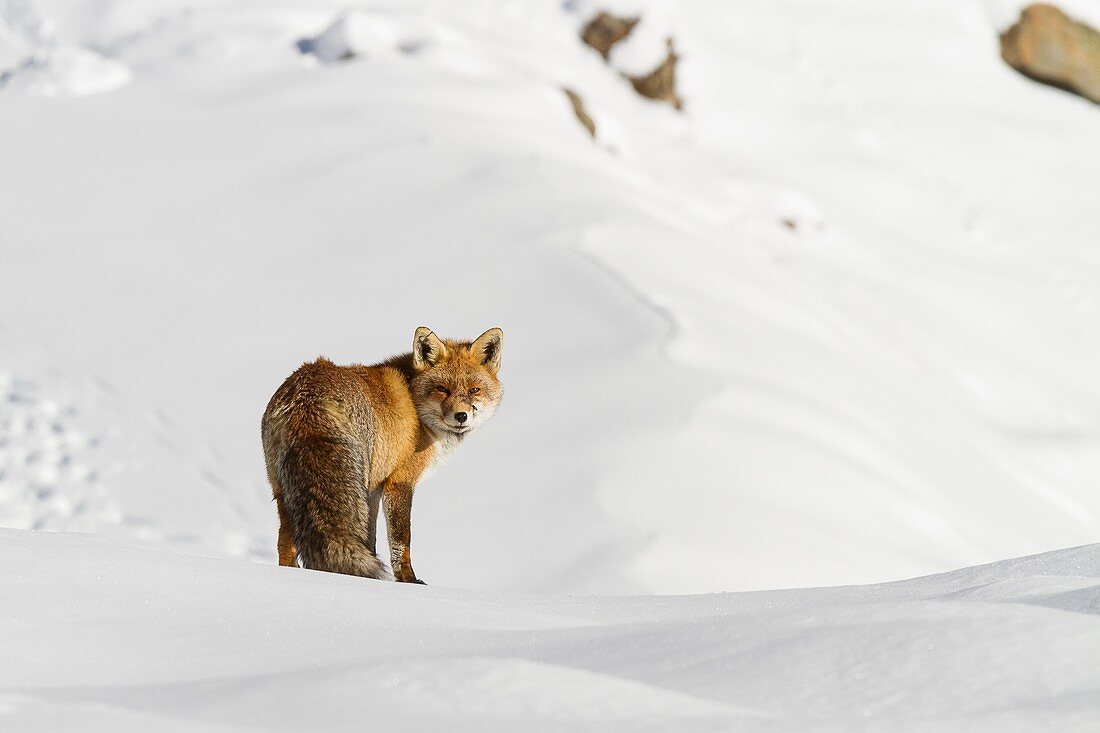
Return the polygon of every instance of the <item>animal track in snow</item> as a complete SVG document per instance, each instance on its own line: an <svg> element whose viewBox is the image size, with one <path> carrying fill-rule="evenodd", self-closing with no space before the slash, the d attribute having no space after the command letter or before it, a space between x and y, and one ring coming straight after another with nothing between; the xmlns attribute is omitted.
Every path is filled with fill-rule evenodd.
<svg viewBox="0 0 1100 733"><path fill-rule="evenodd" d="M102 379L67 365L65 357L7 333L0 323L0 528L99 533L151 540L207 553L271 561L270 531L251 531L256 522L252 513L267 515L266 491L255 495L239 477L227 477L222 456L193 449L176 431L169 417L155 406L136 404L133 398Z"/></svg>
<svg viewBox="0 0 1100 733"><path fill-rule="evenodd" d="M109 497L102 481L120 466L101 455L102 435L88 432L80 427L80 409L74 401L52 396L33 382L7 373L0 373L0 526L30 529L53 529L71 531L90 531L103 524L117 524L124 520L122 511Z"/></svg>

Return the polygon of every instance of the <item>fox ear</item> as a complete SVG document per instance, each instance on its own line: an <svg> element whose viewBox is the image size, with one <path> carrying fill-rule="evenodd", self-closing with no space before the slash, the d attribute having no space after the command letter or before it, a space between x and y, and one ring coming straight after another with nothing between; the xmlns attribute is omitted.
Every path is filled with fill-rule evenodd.
<svg viewBox="0 0 1100 733"><path fill-rule="evenodd" d="M422 370L439 363L447 354L446 346L429 328L422 326L415 331L412 354L414 368Z"/></svg>
<svg viewBox="0 0 1100 733"><path fill-rule="evenodd" d="M467 347L479 358L480 363L490 369L495 375L498 371L501 363L501 353L503 341L503 331L499 328L490 328Z"/></svg>

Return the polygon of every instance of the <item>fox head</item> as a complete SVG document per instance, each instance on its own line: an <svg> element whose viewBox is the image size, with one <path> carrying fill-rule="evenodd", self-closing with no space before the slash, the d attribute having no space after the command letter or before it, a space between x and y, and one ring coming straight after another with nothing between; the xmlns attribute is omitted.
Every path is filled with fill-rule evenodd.
<svg viewBox="0 0 1100 733"><path fill-rule="evenodd" d="M429 328L422 326L415 331L412 358L415 375L411 381L412 394L421 423L436 431L461 435L472 431L483 424L493 415L502 395L502 387L497 377L501 362L503 332L498 328L491 328L472 342L439 339Z"/></svg>

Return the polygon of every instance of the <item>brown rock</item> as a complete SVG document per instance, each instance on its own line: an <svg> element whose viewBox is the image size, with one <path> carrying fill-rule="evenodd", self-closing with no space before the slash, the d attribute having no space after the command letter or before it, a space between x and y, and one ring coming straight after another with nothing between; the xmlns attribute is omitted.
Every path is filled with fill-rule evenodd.
<svg viewBox="0 0 1100 733"><path fill-rule="evenodd" d="M643 96L651 99L670 102L677 110L682 109L682 101L676 91L675 67L679 57L675 52L672 39L670 37L667 42L668 49L666 59L655 69L647 75L637 76L627 76L637 92Z"/></svg>
<svg viewBox="0 0 1100 733"><path fill-rule="evenodd" d="M631 18L615 16L601 10L583 29L581 36L583 42L598 51L605 60L609 59L610 51L614 45L628 36L640 19L636 17Z"/></svg>
<svg viewBox="0 0 1100 733"><path fill-rule="evenodd" d="M1074 21L1053 5L1035 4L1024 9L1018 22L1000 36L1002 58L1014 68L1032 79L1076 93L1094 102L1100 103L1100 32L1082 23Z"/></svg>
<svg viewBox="0 0 1100 733"><path fill-rule="evenodd" d="M584 107L583 101L576 92L568 88L562 88L571 103L574 112L578 120L588 131L592 138L596 138L596 127L594 121L587 113Z"/></svg>

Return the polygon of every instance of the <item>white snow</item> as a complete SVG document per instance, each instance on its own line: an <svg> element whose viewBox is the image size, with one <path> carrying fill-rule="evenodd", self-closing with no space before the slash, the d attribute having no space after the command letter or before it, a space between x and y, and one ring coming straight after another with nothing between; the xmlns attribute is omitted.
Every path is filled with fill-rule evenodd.
<svg viewBox="0 0 1100 733"><path fill-rule="evenodd" d="M0 530L0 631L6 663L0 667L0 726L9 731L53 731L79 720L81 730L491 730L988 731L1093 730L1100 710L1095 664L1100 648L1100 546L1082 547L914 580L875 586L669 597L530 596L399 585L306 571L178 554L131 540Z"/></svg>
<svg viewBox="0 0 1100 733"><path fill-rule="evenodd" d="M0 229L8 264L0 274L0 307L14 352L49 350L71 379L107 383L116 402L163 427L180 460L147 460L140 475L117 475L106 489L142 498L141 514L165 536L211 536L206 548L271 555L272 519L255 427L268 395L297 364L322 353L341 361L370 361L404 349L420 323L459 337L499 324L509 333L504 410L420 495L416 555L428 578L488 589L688 592L884 580L1091 541L1100 532L1097 288L1094 105L1020 77L997 58L996 31L1015 10L1007 5L770 2L616 5L646 18L608 66L575 36L595 4L227 2L113 0L96 13L59 1L6 3L7 16L46 18L56 43L94 50L134 70L134 81L109 95L46 101L4 89ZM659 61L669 33L680 51L684 114L637 97L619 74ZM578 89L600 129L594 145L573 118L560 86ZM353 59L323 65L299 47L309 38L331 60L353 50Z"/></svg>
<svg viewBox="0 0 1100 733"><path fill-rule="evenodd" d="M1095 548L887 586L671 598L609 595L735 591L889 581L1100 540L1100 225L1096 217L1097 105L1018 76L999 59L997 36L1025 3L876 0L449 2L445 0L0 0L0 493L0 527L93 533L114 539L7 532L4 564L0 648L34 656L3 668L0 705L26 728L123 728L363 727L370 715L437 726L459 713L472 729L513 729L536 709L543 727L681 728L995 730L1096 727ZM407 349L417 325L460 338L503 327L505 399L496 417L418 492L413 550L426 591L273 569L275 524L259 443L259 418L270 394L297 365L322 353L340 362L370 362ZM675 38L683 113L638 97L621 75L653 68ZM576 38L585 20L602 7L643 16L635 34L605 62ZM599 128L594 142L577 122L561 87L576 89ZM1096 3L1078 0L1062 7L1100 26Z"/></svg>
<svg viewBox="0 0 1100 733"><path fill-rule="evenodd" d="M39 16L30 0L6 0L0 7L0 89L6 88L40 96L79 95L95 94L113 90L128 83L131 77L128 67L118 60L107 58L95 50L61 42L57 39L54 26Z"/></svg>

